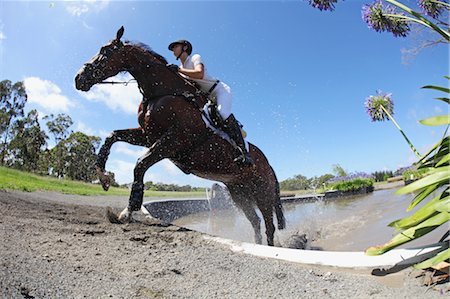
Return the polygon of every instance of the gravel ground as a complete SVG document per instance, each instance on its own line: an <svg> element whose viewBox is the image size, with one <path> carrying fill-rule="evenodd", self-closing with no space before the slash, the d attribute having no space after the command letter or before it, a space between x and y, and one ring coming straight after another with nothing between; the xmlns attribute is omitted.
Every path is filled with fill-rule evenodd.
<svg viewBox="0 0 450 299"><path fill-rule="evenodd" d="M0 191L0 205L3 216L0 220L2 245L0 249L1 260L0 295L4 298L275 298L449 298L449 283L432 287L424 286L422 272L408 270L382 277L370 275L371 269L355 271L305 265L255 257L233 252L222 245L204 239L200 233L173 226L163 226L140 215L137 222L125 225L111 224L105 218L106 207L120 208L126 205L126 198L101 196L89 197L40 192L29 193Z"/></svg>

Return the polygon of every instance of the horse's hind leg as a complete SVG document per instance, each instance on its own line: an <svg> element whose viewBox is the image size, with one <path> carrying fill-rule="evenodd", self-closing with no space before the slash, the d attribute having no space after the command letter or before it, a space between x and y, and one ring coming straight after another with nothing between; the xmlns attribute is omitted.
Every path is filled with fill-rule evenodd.
<svg viewBox="0 0 450 299"><path fill-rule="evenodd" d="M254 204L250 201L248 196L243 195L239 192L239 188L235 188L230 186L227 186L229 190L234 203L242 210L254 229L255 237L255 244L262 244L262 238L260 224L260 219L255 210Z"/></svg>
<svg viewBox="0 0 450 299"><path fill-rule="evenodd" d="M269 205L262 203L265 205L258 204L258 207L262 213L265 224L266 230L267 242L269 246L274 246L274 239L275 227L273 223L273 210L272 205L268 206Z"/></svg>

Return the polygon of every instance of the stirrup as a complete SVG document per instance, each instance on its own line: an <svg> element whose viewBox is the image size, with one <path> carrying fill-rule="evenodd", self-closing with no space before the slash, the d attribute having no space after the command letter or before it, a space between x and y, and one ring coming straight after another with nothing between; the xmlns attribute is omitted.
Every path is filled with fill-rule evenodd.
<svg viewBox="0 0 450 299"><path fill-rule="evenodd" d="M236 157L233 161L238 164L248 166L254 165L254 161L253 160L249 154L245 154L243 152L240 156Z"/></svg>

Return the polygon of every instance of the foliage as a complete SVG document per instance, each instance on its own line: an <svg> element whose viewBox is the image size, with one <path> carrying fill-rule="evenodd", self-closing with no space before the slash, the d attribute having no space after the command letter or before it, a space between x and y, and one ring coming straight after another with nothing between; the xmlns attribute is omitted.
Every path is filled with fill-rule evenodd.
<svg viewBox="0 0 450 299"><path fill-rule="evenodd" d="M450 193L449 189L450 175L450 171L449 136L445 136L425 155L420 159L416 165L418 172L424 173L424 176L419 180L398 190L398 194L414 193L415 197L407 210L411 210L424 200L428 199L428 202L410 216L402 219L396 220L388 225L400 230L399 234L395 236L386 244L369 248L365 251L369 255L378 255L390 250L400 245L418 238L432 231L450 220ZM416 268L422 269L436 265L448 258L450 251L447 246L443 245L440 252L428 260L415 265ZM435 117L425 120L426 124L435 126L450 123L450 115L447 115L445 123ZM432 86L424 86L427 88L443 91L449 94L450 92L447 88ZM447 237L445 236L439 241L442 241ZM449 98L445 98L449 102Z"/></svg>
<svg viewBox="0 0 450 299"><path fill-rule="evenodd" d="M326 174L319 177L314 177L308 178L302 175L297 175L291 178L289 178L280 182L280 189L284 191L295 191L315 189L322 187L327 181L335 176L331 174Z"/></svg>
<svg viewBox="0 0 450 299"><path fill-rule="evenodd" d="M374 178L375 182L380 182L387 181L388 178L394 177L394 173L391 171L377 171L371 174Z"/></svg>
<svg viewBox="0 0 450 299"><path fill-rule="evenodd" d="M390 224L401 232L384 245L372 247L366 250L367 255L379 255L400 245L423 236L438 227L450 221L450 194L449 190L450 172L449 136L446 136L450 121L450 114L434 116L420 121L423 125L434 126L447 125L443 138L424 156L420 155L390 114L388 110L388 105L383 105L379 100L379 107L395 124L419 159L416 165L417 169L425 172L421 179L399 190L398 194L414 193L415 197L409 207L408 211L424 200L428 200L426 204L409 217L395 221ZM364 5L362 12L363 20L368 24L369 28L379 32L387 31L398 37L403 37L408 35L413 25L418 25L422 26L438 36L435 40L427 42L426 46L441 43L449 44L450 40L450 30L448 21L450 6L447 0L419 0L419 6L423 13L416 12L403 4L393 0L377 0L370 5ZM448 241L441 246L440 251L428 260L419 263L414 266L421 269L434 266L450 257L450 251ZM311 0L310 2L327 2L331 5L314 6L320 9L333 10L336 0ZM441 91L450 94L449 88L437 86L424 86L427 88ZM450 97L442 97L437 99L450 104ZM441 242L448 238L448 233L441 238Z"/></svg>
<svg viewBox="0 0 450 299"><path fill-rule="evenodd" d="M352 173L345 176L341 176L333 178L327 182L326 190L336 190L345 192L356 191L363 189L363 188L372 187L375 181L372 175L369 175L360 171L359 173Z"/></svg>
<svg viewBox="0 0 450 299"><path fill-rule="evenodd" d="M42 191L52 191L69 194L84 195L108 195L125 197L129 196L129 188L121 188L111 187L107 194L100 185L87 183L65 179L58 179L47 176L42 176L4 167L0 167L0 190L15 190L29 192L41 190ZM145 197L171 198L182 197L201 197L205 195L204 191L200 192L178 192L156 191L145 191Z"/></svg>
<svg viewBox="0 0 450 299"><path fill-rule="evenodd" d="M44 131L41 130L38 120L38 114L36 110L31 110L25 118L18 120L15 124L13 130L13 138L8 146L10 155L13 159L10 160L8 164L17 169L32 171L37 171L39 158L43 150L42 148L46 143L47 136Z"/></svg>
<svg viewBox="0 0 450 299"><path fill-rule="evenodd" d="M184 192L201 191L205 189L203 188L194 188L189 185L180 186L175 184L154 183L150 181L144 184L146 190L159 191L165 191Z"/></svg>
<svg viewBox="0 0 450 299"><path fill-rule="evenodd" d="M94 167L96 159L96 152L101 140L99 137L92 136L88 136L80 132L74 132L67 139L62 141L58 147L63 148L65 167L65 171L68 178L88 182L92 181L97 177Z"/></svg>
<svg viewBox="0 0 450 299"><path fill-rule="evenodd" d="M334 164L333 167L333 173L338 177L343 177L347 176L347 171L342 167L338 164Z"/></svg>
<svg viewBox="0 0 450 299"><path fill-rule="evenodd" d="M419 179L423 177L427 173L427 169L418 169L415 167L410 167L410 168L404 171L402 175L405 182L408 181L418 180Z"/></svg>
<svg viewBox="0 0 450 299"><path fill-rule="evenodd" d="M58 114L56 117L52 114L44 117L43 120L48 120L46 124L50 133L53 135L56 146L51 150L51 162L49 165L52 174L58 177L63 177L66 173L66 163L65 159L67 158L68 154L65 150L63 142L70 133L68 129L73 123L72 119L68 115L62 114Z"/></svg>
<svg viewBox="0 0 450 299"><path fill-rule="evenodd" d="M349 192L358 191L366 188L373 187L374 181L375 180L371 179L358 178L352 180L339 182L335 183L330 186L330 190L336 190L344 192Z"/></svg>
<svg viewBox="0 0 450 299"><path fill-rule="evenodd" d="M13 137L12 129L17 119L24 116L24 107L27 101L27 96L23 82L17 82L14 84L9 80L4 80L0 82L0 135L1 139L0 148L0 165L4 165L8 152L8 145Z"/></svg>

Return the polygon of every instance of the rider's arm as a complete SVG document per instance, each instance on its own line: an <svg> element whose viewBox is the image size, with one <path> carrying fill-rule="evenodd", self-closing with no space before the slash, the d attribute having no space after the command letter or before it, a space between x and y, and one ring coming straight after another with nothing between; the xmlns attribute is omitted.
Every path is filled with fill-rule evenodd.
<svg viewBox="0 0 450 299"><path fill-rule="evenodd" d="M186 69L181 67L179 68L179 72L191 78L196 79L203 79L204 75L204 68L203 64L198 64L196 65L195 65L194 69Z"/></svg>

